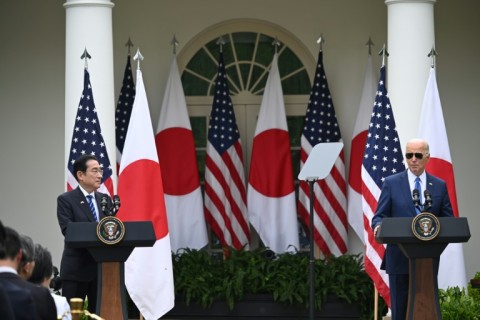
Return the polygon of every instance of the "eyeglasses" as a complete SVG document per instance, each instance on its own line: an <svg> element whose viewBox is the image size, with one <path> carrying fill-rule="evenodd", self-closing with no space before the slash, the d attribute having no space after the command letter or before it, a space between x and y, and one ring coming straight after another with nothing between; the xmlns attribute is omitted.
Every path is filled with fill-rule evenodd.
<svg viewBox="0 0 480 320"><path fill-rule="evenodd" d="M99 174L102 175L103 175L103 170L101 169L93 169L89 171L95 175Z"/></svg>
<svg viewBox="0 0 480 320"><path fill-rule="evenodd" d="M420 160L423 159L424 155L423 153L406 153L405 156L407 160L408 158L408 160L413 158L414 155L415 157L415 158Z"/></svg>

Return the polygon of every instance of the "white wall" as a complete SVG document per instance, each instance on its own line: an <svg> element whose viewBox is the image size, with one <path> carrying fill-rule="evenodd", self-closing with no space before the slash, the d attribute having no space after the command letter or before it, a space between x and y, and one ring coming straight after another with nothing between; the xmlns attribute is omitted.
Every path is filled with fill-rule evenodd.
<svg viewBox="0 0 480 320"><path fill-rule="evenodd" d="M64 133L65 11L60 1L45 1L25 0L0 2L0 169L0 217L2 221L50 248L58 265L64 241L56 221L56 198L64 189ZM318 51L316 40L321 32L326 37L324 60L330 88L343 136L347 143L345 159L349 159L349 146L360 96L367 54L365 43L370 35L376 44L375 54L387 40L387 9L382 0L262 0L225 1L221 0L198 1L192 0L145 0L139 1L117 0L113 11L115 94L119 93L126 59L126 42L129 36L145 57L142 68L154 126L157 120L167 78L172 49L169 44L174 34L180 42L179 51L200 32L223 20L243 18L260 19L281 26L297 37L308 48L315 59ZM475 168L480 153L474 141L480 136L480 79L479 43L476 36L480 28L480 21L476 15L480 9L480 2L465 0L450 1L440 0L435 4L437 63L437 77L455 170L460 213L468 218L472 232L472 239L464 246L468 280L479 270L480 260L477 249L480 244L480 236L474 231L480 224L480 217L476 212L477 183L480 179L480 171ZM352 232L351 237L351 250L356 253L361 247ZM375 70L379 70L380 58L374 57Z"/></svg>

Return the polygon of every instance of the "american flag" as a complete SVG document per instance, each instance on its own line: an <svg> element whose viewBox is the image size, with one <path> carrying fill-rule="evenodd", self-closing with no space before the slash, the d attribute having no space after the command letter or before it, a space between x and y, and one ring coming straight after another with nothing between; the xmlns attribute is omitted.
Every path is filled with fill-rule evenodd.
<svg viewBox="0 0 480 320"><path fill-rule="evenodd" d="M365 269L373 281L377 289L388 305L390 305L390 298L387 275L380 267L385 251L385 247L381 244L376 243L370 226L372 218L376 210L378 201L383 183L387 176L403 171L405 167L400 143L390 102L385 84L385 65L380 68L380 76L368 131L364 157L362 165L362 207L363 207L366 250L365 257Z"/></svg>
<svg viewBox="0 0 480 320"><path fill-rule="evenodd" d="M329 175L325 179L318 182L315 189L314 210L315 217L314 240L324 255L343 255L347 250L347 211L344 154L342 150ZM323 52L319 51L317 68L304 122L304 126L301 138L301 167L304 164L314 146L319 143L340 142L341 136L323 65ZM309 217L310 211L309 187L307 182L300 182L298 212L305 225L310 229L310 221Z"/></svg>
<svg viewBox="0 0 480 320"><path fill-rule="evenodd" d="M246 188L241 141L229 92L223 56L221 51L219 59L219 63L208 133L205 181L205 211L206 219L224 247L232 247L238 249L244 247L248 248L250 234L247 215L246 200Z"/></svg>
<svg viewBox="0 0 480 320"><path fill-rule="evenodd" d="M87 69L84 70L84 86L79 105L73 132L68 164L67 186L67 190L71 190L76 188L78 184L74 177L73 164L80 155L89 154L95 155L104 171L102 179L102 184L99 191L113 195L112 169L107 152L105 143L101 133L100 123L97 114L97 110L95 106L93 96L89 73Z"/></svg>
<svg viewBox="0 0 480 320"><path fill-rule="evenodd" d="M135 97L135 88L131 66L131 57L129 54L127 57L127 63L125 68L123 81L122 86L118 100L116 112L115 123L116 151L117 169L120 163L122 154L131 114L132 112L132 108Z"/></svg>

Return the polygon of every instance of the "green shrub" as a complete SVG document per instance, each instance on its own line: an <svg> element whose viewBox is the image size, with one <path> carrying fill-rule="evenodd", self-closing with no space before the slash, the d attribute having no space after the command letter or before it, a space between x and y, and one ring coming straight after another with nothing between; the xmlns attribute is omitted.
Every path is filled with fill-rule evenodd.
<svg viewBox="0 0 480 320"><path fill-rule="evenodd" d="M468 295L472 297L475 302L480 305L480 288L473 288L469 282L468 287ZM478 280L480 280L480 272L477 272L474 277L473 279Z"/></svg>
<svg viewBox="0 0 480 320"><path fill-rule="evenodd" d="M281 303L294 304L302 304L307 308L309 301L309 256L303 253L287 253L274 256L270 250L260 249L249 251L230 249L228 257L224 259L211 256L205 251L187 249L173 255L173 265L175 293L183 298L187 305L194 302L206 308L216 300L224 300L232 310L236 301L241 300L245 294L251 294L262 293L271 294L274 300ZM360 255L344 255L339 257L332 257L327 260L315 260L315 306L319 311L329 295L334 295L347 303L355 303L360 306L363 319L373 319L373 283L364 270L363 259ZM386 311L385 305L381 299L380 310Z"/></svg>
<svg viewBox="0 0 480 320"><path fill-rule="evenodd" d="M439 299L442 316L442 320L476 320L480 319L480 304L474 300L474 298L468 295L463 287L460 291L459 287L450 287L446 289L448 290L439 289Z"/></svg>

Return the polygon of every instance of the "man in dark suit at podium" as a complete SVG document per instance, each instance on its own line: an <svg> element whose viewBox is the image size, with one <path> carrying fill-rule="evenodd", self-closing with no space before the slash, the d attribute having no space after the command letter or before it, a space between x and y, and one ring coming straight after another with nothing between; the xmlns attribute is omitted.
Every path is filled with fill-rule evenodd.
<svg viewBox="0 0 480 320"><path fill-rule="evenodd" d="M96 191L101 185L103 172L98 161L94 155L82 155L75 161L73 166L75 179L78 181L79 186L74 190L61 194L57 200L57 216L60 227L63 234L65 237L69 222L97 222L105 216L100 205L102 197L106 197L109 206L111 206L111 198L107 195ZM73 248L65 246L62 257L60 274L62 282L62 295L66 297L68 301L73 297L85 299L88 296L88 310L93 313L96 311L97 293L97 263L90 254L87 249Z"/></svg>
<svg viewBox="0 0 480 320"><path fill-rule="evenodd" d="M412 193L415 188L419 191L419 201L423 204L425 190L430 192L432 200L431 207L424 209L439 217L452 217L453 213L445 181L427 173L425 169L430 157L428 144L425 140L413 139L407 143L405 156L408 166L408 170L390 176L385 179L378 202L377 209L371 224L374 234L377 234L384 217L413 217L420 213L420 209L414 205ZM381 267L389 276L389 282L392 316L392 320L405 320L408 301L409 279L409 261L397 245L388 243Z"/></svg>

